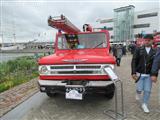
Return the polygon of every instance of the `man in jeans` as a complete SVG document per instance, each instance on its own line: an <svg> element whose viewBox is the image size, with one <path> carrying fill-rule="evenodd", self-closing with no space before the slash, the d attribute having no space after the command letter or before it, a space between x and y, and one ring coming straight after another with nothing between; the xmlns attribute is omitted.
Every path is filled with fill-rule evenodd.
<svg viewBox="0 0 160 120"><path fill-rule="evenodd" d="M141 100L141 95L143 91L142 104L142 108L145 113L149 113L148 104L150 96L152 85L152 81L150 76L151 72L152 65L154 57L156 52L152 47L153 40L153 36L149 34L148 34L143 38L145 39L145 43L144 46L137 48L136 49L133 55L131 66L132 68L132 77L135 81L137 83L136 86L136 100Z"/></svg>
<svg viewBox="0 0 160 120"><path fill-rule="evenodd" d="M159 48L157 50L154 60L152 67L151 74L151 78L153 82L156 82L157 81L158 73L158 72L160 68L160 45Z"/></svg>

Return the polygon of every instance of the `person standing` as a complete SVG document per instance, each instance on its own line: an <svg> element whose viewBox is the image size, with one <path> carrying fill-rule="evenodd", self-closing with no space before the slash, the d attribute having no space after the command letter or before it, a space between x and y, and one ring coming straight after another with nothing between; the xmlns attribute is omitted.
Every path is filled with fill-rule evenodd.
<svg viewBox="0 0 160 120"><path fill-rule="evenodd" d="M131 54L134 54L134 52L136 48L136 44L133 42L132 44L131 42L130 49Z"/></svg>
<svg viewBox="0 0 160 120"><path fill-rule="evenodd" d="M126 44L125 42L122 46L122 51L123 55L126 55Z"/></svg>
<svg viewBox="0 0 160 120"><path fill-rule="evenodd" d="M116 55L116 45L113 45L112 47L112 51L114 58Z"/></svg>
<svg viewBox="0 0 160 120"><path fill-rule="evenodd" d="M117 66L120 66L121 60L123 54L121 45L117 45L116 47L116 51L115 54Z"/></svg>
<svg viewBox="0 0 160 120"><path fill-rule="evenodd" d="M140 47L137 47L133 55L132 61L131 63L132 73L132 77L135 81L136 83L136 100L140 100L142 101L142 105L141 106L143 110L145 113L149 113L148 105L151 92L152 85L152 81L150 76L151 72L152 65L156 51L152 47L153 40L153 36L149 34L148 34L143 38L145 39L145 43L144 46ZM143 91L143 97L141 97L142 93Z"/></svg>

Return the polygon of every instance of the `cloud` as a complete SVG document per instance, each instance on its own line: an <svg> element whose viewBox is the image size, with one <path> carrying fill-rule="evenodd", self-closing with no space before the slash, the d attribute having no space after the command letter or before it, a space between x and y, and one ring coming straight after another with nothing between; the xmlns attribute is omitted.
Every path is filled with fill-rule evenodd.
<svg viewBox="0 0 160 120"><path fill-rule="evenodd" d="M4 37L8 43L15 32L17 41L26 41L36 39L39 33L40 34L47 33L46 37L47 39L52 38L49 40L53 40L53 33L55 37L56 30L48 26L47 22L48 16L52 15L53 16L57 16L63 14L72 22L78 27L82 30L82 25L86 23L91 23L95 22L98 18L112 18L114 13L113 9L124 6L133 5L135 6L135 11L139 11L149 9L158 8L159 6L159 1L157 0L153 2L143 1L145 0L138 0L142 2L135 1L137 2L133 2L130 0L123 0L123 2L109 1L111 0L100 2L102 1L93 0L90 3L90 0L85 1L81 0L81 2L76 1L72 0L74 2L67 2L60 0L59 2L49 1L40 0L40 1L33 0L25 1L21 0L19 1L7 2L7 1L2 3L1 6L1 11L2 9L0 16L2 19L1 31L3 31ZM39 38L39 40L43 40L41 39Z"/></svg>

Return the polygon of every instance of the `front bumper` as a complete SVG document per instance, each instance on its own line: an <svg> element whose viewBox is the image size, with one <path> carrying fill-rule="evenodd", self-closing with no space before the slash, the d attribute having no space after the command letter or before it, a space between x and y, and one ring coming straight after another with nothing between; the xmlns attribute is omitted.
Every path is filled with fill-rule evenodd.
<svg viewBox="0 0 160 120"><path fill-rule="evenodd" d="M63 81L57 80L52 81L54 80L38 80L39 85L42 86L64 86L64 88L67 84L68 83L63 83ZM112 81L90 81L84 86L87 87L104 87L109 85L113 83Z"/></svg>
<svg viewBox="0 0 160 120"><path fill-rule="evenodd" d="M53 91L60 92L58 91L65 92L66 90L66 89L68 86L73 87L81 88L85 88L86 92L90 92L94 90L96 92L101 92L107 89L106 88L106 87L113 84L113 82L111 81L89 81L84 85L67 85L67 83L63 83L63 81L57 80L38 80L38 82L40 89L41 92Z"/></svg>

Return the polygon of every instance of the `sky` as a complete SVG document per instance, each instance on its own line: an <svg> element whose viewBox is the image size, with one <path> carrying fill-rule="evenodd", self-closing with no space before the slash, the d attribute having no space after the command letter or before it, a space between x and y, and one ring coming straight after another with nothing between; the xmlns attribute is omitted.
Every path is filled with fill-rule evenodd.
<svg viewBox="0 0 160 120"><path fill-rule="evenodd" d="M2 42L2 38L3 38L3 42L15 42L14 39L14 35L15 37L16 42L27 42L35 40L40 42L44 41L48 41L50 42L54 41L57 30L48 26L47 20L50 15L53 16L58 16L62 14L64 15L74 24L80 29L82 30L82 28L83 24L88 23L92 23L96 22L97 19L109 18L113 18L114 14L113 9L130 5L134 5L135 7L135 12L150 9L160 8L160 0L153 0L155 1L149 0L80 0L45 0L0 0L0 35L0 43Z"/></svg>

